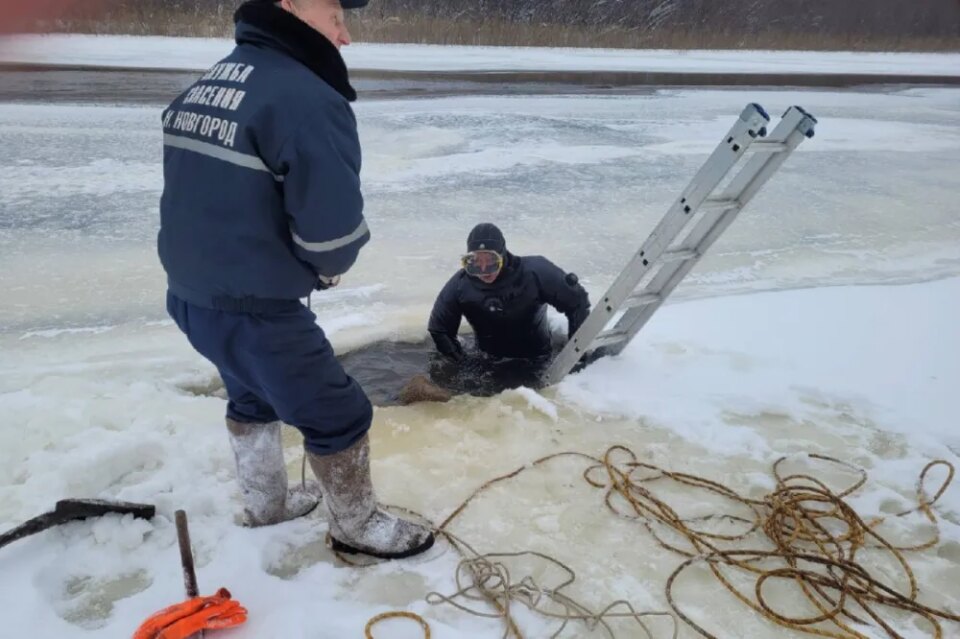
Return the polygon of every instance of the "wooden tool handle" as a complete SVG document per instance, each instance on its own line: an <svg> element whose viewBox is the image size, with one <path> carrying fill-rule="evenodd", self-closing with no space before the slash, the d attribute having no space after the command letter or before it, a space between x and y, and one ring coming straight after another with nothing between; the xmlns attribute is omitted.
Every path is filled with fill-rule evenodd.
<svg viewBox="0 0 960 639"><path fill-rule="evenodd" d="M195 570L186 513L182 509L175 512L175 518L183 572L184 582L187 598L193 598L199 596L199 592Z"/></svg>
<svg viewBox="0 0 960 639"><path fill-rule="evenodd" d="M182 510L175 511L175 519L178 537L178 541L181 557L184 583L187 597L192 598L200 596L197 581L186 513ZM203 639L206 634L202 631L193 635L188 639Z"/></svg>

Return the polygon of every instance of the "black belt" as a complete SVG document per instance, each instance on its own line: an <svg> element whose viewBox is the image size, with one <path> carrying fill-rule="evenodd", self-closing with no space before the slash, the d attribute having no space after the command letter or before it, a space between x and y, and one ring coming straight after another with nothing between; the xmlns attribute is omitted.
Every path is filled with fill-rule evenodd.
<svg viewBox="0 0 960 639"><path fill-rule="evenodd" d="M235 297L223 295L212 295L200 293L168 280L169 291L175 296L186 302L199 306L224 312L262 314L294 311L299 309L303 306L298 299L278 299L262 298L253 296Z"/></svg>

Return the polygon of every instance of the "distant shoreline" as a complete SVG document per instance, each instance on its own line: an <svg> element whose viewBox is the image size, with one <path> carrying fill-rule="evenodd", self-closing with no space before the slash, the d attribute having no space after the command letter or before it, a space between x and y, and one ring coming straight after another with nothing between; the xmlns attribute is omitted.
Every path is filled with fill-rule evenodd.
<svg viewBox="0 0 960 639"><path fill-rule="evenodd" d="M568 74L570 83L658 85L783 84L782 77L809 76L815 80L801 82L809 86L847 86L866 83L955 83L950 79L960 77L960 53L913 53L819 52L755 50L582 49L546 47L498 47L361 43L344 48L344 56L353 76L372 78L416 77L420 74L444 74L445 79L502 82L506 74L513 81L555 81L554 73ZM0 64L33 68L89 69L115 68L127 71L153 69L196 71L207 69L230 52L234 45L230 38L190 38L145 36L45 35L0 36Z"/></svg>

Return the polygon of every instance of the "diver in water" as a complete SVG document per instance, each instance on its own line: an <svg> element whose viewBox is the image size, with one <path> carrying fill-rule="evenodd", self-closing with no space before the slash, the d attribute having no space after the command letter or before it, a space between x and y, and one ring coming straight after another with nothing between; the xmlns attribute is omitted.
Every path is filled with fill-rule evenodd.
<svg viewBox="0 0 960 639"><path fill-rule="evenodd" d="M549 362L557 344L548 322L546 305L552 306L568 318L567 339L571 338L590 314L589 296L574 273L567 273L542 256L515 256L507 250L505 238L499 228L489 223L476 225L469 235L467 242L467 253L461 259L461 269L447 283L438 295L430 317L428 329L439 353L456 363L462 363L469 357L457 335L464 317L474 330L477 350L484 361L495 364L508 360L517 361L525 371L539 371Z"/></svg>

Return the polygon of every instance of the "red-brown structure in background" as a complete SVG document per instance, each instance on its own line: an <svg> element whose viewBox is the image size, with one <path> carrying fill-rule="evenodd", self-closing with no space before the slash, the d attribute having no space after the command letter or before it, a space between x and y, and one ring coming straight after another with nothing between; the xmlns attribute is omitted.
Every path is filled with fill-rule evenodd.
<svg viewBox="0 0 960 639"><path fill-rule="evenodd" d="M38 22L57 19L72 10L82 7L85 13L94 13L108 3L107 0L0 0L0 34L6 34L36 30L35 26Z"/></svg>

